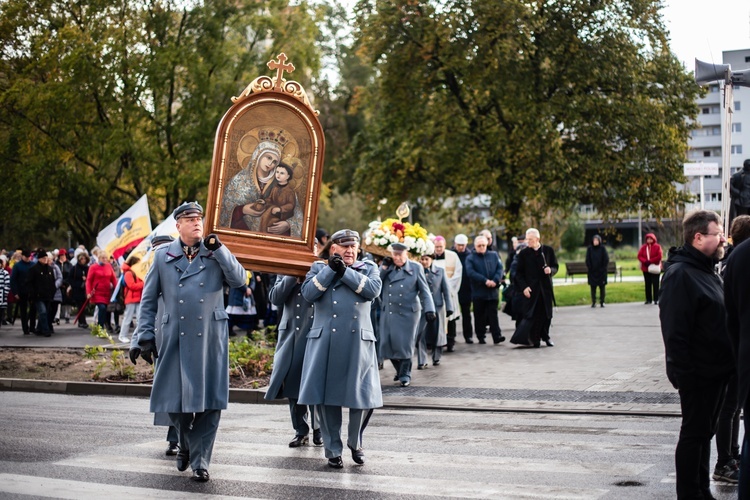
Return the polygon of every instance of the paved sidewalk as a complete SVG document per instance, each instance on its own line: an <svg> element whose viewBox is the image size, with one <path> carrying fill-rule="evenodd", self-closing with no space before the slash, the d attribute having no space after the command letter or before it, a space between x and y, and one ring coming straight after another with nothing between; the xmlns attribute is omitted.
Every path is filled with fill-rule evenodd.
<svg viewBox="0 0 750 500"><path fill-rule="evenodd" d="M440 366L421 370L413 370L412 386L404 388L393 382L394 370L387 360L381 374L385 404L389 406L430 407L481 410L505 410L620 413L629 414L679 415L679 399L665 376L663 347L658 318L659 307L640 303L612 304L604 308L585 306L564 307L556 310L551 332L556 347L527 348L517 347L505 342L496 346L489 340L487 345L465 344L460 332L455 352L445 353ZM88 331L71 325L59 325L53 337L22 336L18 320L15 326L0 328L0 347L82 347L86 345L109 345L106 340L92 337ZM500 312L500 322L505 336L510 339L513 329L512 320ZM250 398L234 391L236 400L258 400L257 394Z"/></svg>

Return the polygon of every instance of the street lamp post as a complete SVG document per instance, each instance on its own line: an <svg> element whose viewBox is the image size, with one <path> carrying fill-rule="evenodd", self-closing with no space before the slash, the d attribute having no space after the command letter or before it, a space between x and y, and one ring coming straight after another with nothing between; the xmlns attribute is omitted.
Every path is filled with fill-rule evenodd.
<svg viewBox="0 0 750 500"><path fill-rule="evenodd" d="M722 132L722 203L721 216L725 230L729 231L730 196L729 183L731 164L731 139L732 117L734 109L733 90L735 86L750 87L750 69L732 72L730 64L716 64L703 62L695 59L695 80L699 85L703 85L718 81L724 83L724 121Z"/></svg>

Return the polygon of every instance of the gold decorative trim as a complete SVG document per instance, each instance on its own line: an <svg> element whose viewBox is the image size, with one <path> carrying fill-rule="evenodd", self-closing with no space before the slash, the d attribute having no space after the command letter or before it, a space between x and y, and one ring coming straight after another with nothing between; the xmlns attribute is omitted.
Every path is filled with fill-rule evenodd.
<svg viewBox="0 0 750 500"><path fill-rule="evenodd" d="M281 53L277 56L277 60L272 60L267 63L268 67L273 70L277 70L276 76L272 77L266 76L261 76L252 81L239 95L231 98L233 104L245 98L254 93L271 92L278 92L288 94L306 105L318 117L319 111L313 108L304 88L297 81L288 81L282 77L284 72L291 73L295 70L294 64L286 63L287 57L285 53Z"/></svg>

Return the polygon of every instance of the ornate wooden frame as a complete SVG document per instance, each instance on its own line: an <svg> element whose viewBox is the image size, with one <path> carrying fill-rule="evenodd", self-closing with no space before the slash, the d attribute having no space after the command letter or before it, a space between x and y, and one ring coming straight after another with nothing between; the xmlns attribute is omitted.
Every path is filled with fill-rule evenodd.
<svg viewBox="0 0 750 500"><path fill-rule="evenodd" d="M302 86L298 82L284 80L283 73L294 71L294 65L286 63L288 57L283 53L268 63L269 68L277 71L274 77L262 76L257 78L237 97L232 98L233 103L222 119L217 129L205 217L205 234L216 233L237 258L247 269L291 275L304 276L315 259L314 242L325 149L325 139L322 127ZM251 225L260 225L262 216L244 215L240 207L254 199L243 200L231 210L232 204L242 196L254 194L252 182L259 193L267 193L270 188L259 181L261 145L275 142L282 162L293 165L293 189L296 195L295 210L300 209L301 217L296 213L290 219L299 230L299 235L272 234L259 228L251 229ZM246 217L250 222L246 225L241 219ZM239 189L238 186L249 186L247 190Z"/></svg>

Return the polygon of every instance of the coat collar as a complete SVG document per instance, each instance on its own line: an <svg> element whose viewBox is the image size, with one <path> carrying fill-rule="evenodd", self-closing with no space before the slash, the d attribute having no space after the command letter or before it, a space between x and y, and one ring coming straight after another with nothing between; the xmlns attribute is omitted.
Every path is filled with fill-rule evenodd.
<svg viewBox="0 0 750 500"><path fill-rule="evenodd" d="M205 268L204 259L212 257L213 253L206 248L201 241L199 252L193 260L192 265L188 260L183 251L180 240L177 239L170 243L166 250L165 261L168 263L174 263L175 267L182 273L181 280L200 272Z"/></svg>
<svg viewBox="0 0 750 500"><path fill-rule="evenodd" d="M402 265L401 271L399 271L394 264L394 269L391 275L391 279L403 279L405 274L412 275L415 273L413 266L415 265L411 260L407 260L403 267Z"/></svg>

